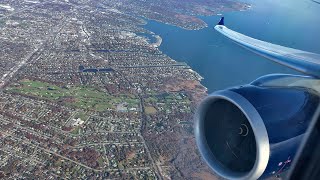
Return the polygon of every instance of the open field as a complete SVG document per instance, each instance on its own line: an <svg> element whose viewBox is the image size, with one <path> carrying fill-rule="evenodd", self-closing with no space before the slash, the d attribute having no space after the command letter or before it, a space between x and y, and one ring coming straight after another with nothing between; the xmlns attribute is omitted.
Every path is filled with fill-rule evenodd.
<svg viewBox="0 0 320 180"><path fill-rule="evenodd" d="M145 109L146 114L149 114L147 115L152 114L156 114L157 112L157 111L154 107L150 106L149 106L145 107Z"/></svg>
<svg viewBox="0 0 320 180"><path fill-rule="evenodd" d="M67 105L83 109L102 111L109 109L115 109L118 104L125 103L127 108L138 107L140 101L132 95L125 95L113 96L93 87L82 86L78 87L59 87L59 86L44 82L28 80L19 81L19 85L12 86L7 89L9 91L21 94L26 95L37 97L44 99L55 101L63 101Z"/></svg>

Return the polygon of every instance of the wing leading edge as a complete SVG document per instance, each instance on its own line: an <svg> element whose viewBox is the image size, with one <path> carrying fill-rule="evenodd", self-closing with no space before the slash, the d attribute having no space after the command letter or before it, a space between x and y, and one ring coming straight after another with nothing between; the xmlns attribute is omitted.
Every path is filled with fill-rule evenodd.
<svg viewBox="0 0 320 180"><path fill-rule="evenodd" d="M320 78L320 55L313 53L295 49L281 46L270 43L256 39L250 37L237 32L232 30L228 28L224 25L224 17L222 17L218 25L215 26L215 29L222 34L236 43L245 48L253 52L269 59L273 61L283 65L301 72L305 74Z"/></svg>

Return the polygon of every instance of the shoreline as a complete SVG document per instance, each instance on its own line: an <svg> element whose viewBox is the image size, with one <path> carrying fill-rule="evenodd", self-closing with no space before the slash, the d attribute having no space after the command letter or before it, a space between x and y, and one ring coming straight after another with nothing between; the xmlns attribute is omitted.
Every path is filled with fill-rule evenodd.
<svg viewBox="0 0 320 180"><path fill-rule="evenodd" d="M240 8L236 10L229 10L222 12L218 12L211 15L199 16L201 15L195 16L195 17L199 19L206 24L205 25L204 27L203 27L191 29L186 28L178 25L153 19L150 19L146 17L142 17L145 23L142 25L143 29L144 29L152 33L148 33L151 34L153 37L158 36L161 38L161 42L165 37L160 37L164 35L157 34L152 30L146 27L150 22L154 21L154 22L170 26L178 28L183 30L190 31L198 31L209 27L209 23L203 18L208 17L220 17L224 15L226 13L235 12L239 12L248 11L252 9L252 4L247 4L242 8ZM201 76L197 71L193 69L194 67L188 65L193 74L197 77L196 79L205 91L206 95L210 94L209 93L209 88L204 85L204 79L206 79L206 78ZM161 50L162 42L158 45L160 46L155 46L155 43L151 44L153 47L158 48L161 52L169 57L174 61L176 62L180 62L179 59L171 57L166 53ZM186 61L182 59L181 62L187 63L186 62Z"/></svg>
<svg viewBox="0 0 320 180"><path fill-rule="evenodd" d="M192 29L186 28L182 26L180 26L176 24L172 24L167 22L163 22L155 19L145 17L141 17L144 21L143 25L141 26L146 30L152 33L150 33L153 37L157 38L157 41L156 43L149 44L155 48L158 48L162 53L168 56L167 54L166 54L160 49L162 44L163 39L164 38L160 36L162 35L158 35L154 32L146 27L147 23L148 25L150 21L154 21L158 23L160 23L171 26L179 28L184 30L191 31L198 31L209 27L209 24L201 17L212 17L219 16L219 17L223 16L224 13L235 12L240 12L247 11L252 9L252 4L247 4L245 7L237 10L226 11L224 12L219 12L211 15L199 16L201 15L195 16L195 17L199 19L206 24L204 25L206 26ZM203 84L203 80L206 79L200 75L197 71L193 70L193 67L187 65L191 68L188 70L192 71L197 78L197 80L199 83L205 90L206 95L210 94L209 93L208 90L210 89ZM176 62L181 62L179 61L169 56L172 60ZM162 39L161 40L161 42L158 41L159 39L158 38ZM185 63L187 63L184 61L180 61Z"/></svg>

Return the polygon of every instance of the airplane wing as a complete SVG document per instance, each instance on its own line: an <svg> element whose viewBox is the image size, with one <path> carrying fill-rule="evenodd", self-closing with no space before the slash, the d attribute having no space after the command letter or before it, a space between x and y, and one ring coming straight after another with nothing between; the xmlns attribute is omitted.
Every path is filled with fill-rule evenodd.
<svg viewBox="0 0 320 180"><path fill-rule="evenodd" d="M265 57L273 61L306 74L315 77L320 78L320 55L313 53L295 49L281 46L270 43L256 39L250 37L237 32L232 30L228 28L224 25L224 17L222 17L219 23L214 28L223 35L230 39L241 46L255 53Z"/></svg>

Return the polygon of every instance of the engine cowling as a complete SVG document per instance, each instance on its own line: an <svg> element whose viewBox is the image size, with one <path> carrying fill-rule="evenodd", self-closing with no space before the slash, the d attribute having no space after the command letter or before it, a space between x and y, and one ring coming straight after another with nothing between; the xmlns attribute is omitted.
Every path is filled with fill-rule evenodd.
<svg viewBox="0 0 320 180"><path fill-rule="evenodd" d="M200 105L195 116L195 134L198 147L202 156L212 170L222 177L228 179L246 180L267 177L284 171L289 167L292 160L314 114L319 103L319 95L313 90L308 88L296 87L262 87L254 85L248 85L216 92L208 96Z"/></svg>

